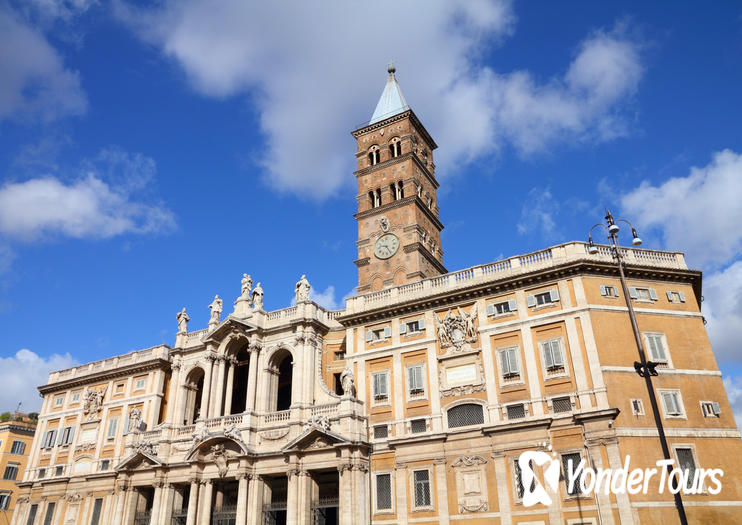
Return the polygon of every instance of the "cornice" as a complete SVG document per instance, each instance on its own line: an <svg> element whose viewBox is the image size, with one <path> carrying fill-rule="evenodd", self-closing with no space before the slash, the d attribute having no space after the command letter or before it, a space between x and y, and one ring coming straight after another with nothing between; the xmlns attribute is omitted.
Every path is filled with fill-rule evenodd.
<svg viewBox="0 0 742 525"><path fill-rule="evenodd" d="M403 249L405 253L410 253L416 251L420 252L422 256L442 274L448 273L447 269L443 265L443 264L430 253L426 246L419 242L415 242L404 246Z"/></svg>
<svg viewBox="0 0 742 525"><path fill-rule="evenodd" d="M72 388L115 378L153 369L159 369L166 370L170 368L170 361L162 358L157 358L152 360L114 368L108 370L104 370L74 378L40 386L37 388L42 395L53 392Z"/></svg>
<svg viewBox="0 0 742 525"><path fill-rule="evenodd" d="M380 121L364 126L353 131L351 133L353 137L357 138L367 133L383 127L389 124L408 118L413 125L422 136L431 148L431 150L437 149L437 145L415 114L410 108L408 110Z"/></svg>
<svg viewBox="0 0 742 525"><path fill-rule="evenodd" d="M408 159L412 159L415 164L436 190L440 187L435 177L421 161L414 152L410 151L397 157L389 159L380 163L357 170L353 173L357 178L368 175L368 174L385 169L396 163L400 163ZM361 198L362 196L358 194L357 198ZM414 177L409 177L408 180Z"/></svg>
<svg viewBox="0 0 742 525"><path fill-rule="evenodd" d="M357 220L361 220L387 211L393 209L414 203L419 207L440 233L444 228L443 224L439 220L417 195L413 195L408 197L385 204L378 207L372 208L362 212L358 212L353 216Z"/></svg>
<svg viewBox="0 0 742 525"><path fill-rule="evenodd" d="M561 265L532 271L452 290L448 290L425 297L420 297L344 315L339 316L335 319L344 326L349 327L426 310L432 308L444 307L489 295L536 285L574 275L601 275L618 277L618 267L613 263L598 261L579 260L569 262ZM696 296L700 298L702 272L697 270L662 268L653 266L627 265L624 269L627 278L652 279L690 283L694 288Z"/></svg>

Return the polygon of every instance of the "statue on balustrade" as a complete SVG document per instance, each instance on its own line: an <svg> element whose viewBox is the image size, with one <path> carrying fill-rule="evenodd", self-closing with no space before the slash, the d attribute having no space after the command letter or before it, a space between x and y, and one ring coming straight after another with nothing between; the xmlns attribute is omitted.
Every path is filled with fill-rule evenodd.
<svg viewBox="0 0 742 525"><path fill-rule="evenodd" d="M244 273L241 282L241 297L246 299L250 297L251 290L253 281L250 275Z"/></svg>
<svg viewBox="0 0 742 525"><path fill-rule="evenodd" d="M263 310L263 299L264 293L260 282L258 282L255 288L252 292L252 304L254 309L261 311Z"/></svg>
<svg viewBox="0 0 742 525"><path fill-rule="evenodd" d="M209 325L214 325L220 323L220 317L223 307L223 301L216 294L214 300L209 306L211 310Z"/></svg>
<svg viewBox="0 0 742 525"><path fill-rule="evenodd" d="M310 291L311 287L310 284L306 278L306 275L303 274L300 279L296 284L295 288L296 298L296 303L309 301Z"/></svg>
<svg viewBox="0 0 742 525"><path fill-rule="evenodd" d="M133 407L129 413L129 425L128 427L130 432L136 433L140 432L141 428L141 410L137 407Z"/></svg>
<svg viewBox="0 0 742 525"><path fill-rule="evenodd" d="M355 396L354 375L350 368L346 368L341 374L340 378L341 384L343 391L343 396Z"/></svg>
<svg viewBox="0 0 742 525"><path fill-rule="evenodd" d="M185 306L176 316L178 325L178 333L187 333L187 326L190 318L186 312Z"/></svg>

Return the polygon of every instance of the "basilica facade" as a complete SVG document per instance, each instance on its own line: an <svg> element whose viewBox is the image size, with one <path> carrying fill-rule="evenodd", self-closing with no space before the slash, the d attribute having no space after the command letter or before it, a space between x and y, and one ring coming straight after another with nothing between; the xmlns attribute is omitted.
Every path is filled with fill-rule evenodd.
<svg viewBox="0 0 742 525"><path fill-rule="evenodd" d="M161 345L53 373L40 389L43 405L27 468L20 483L12 525L438 524L567 525L677 523L677 513L671 492L588 492L567 484L566 464L583 460L594 469L621 469L630 457L631 468L653 468L662 455L644 380L635 373L636 347L625 301L633 304L641 337L658 371L654 385L671 452L690 485L702 469L724 469L719 488L702 479L683 499L690 523L736 523L742 520L742 444L700 313L702 275L687 267L682 253L623 248L629 297L625 297L610 248L572 242L453 272L444 268L432 138L406 103L392 68L370 123L352 133L357 142L358 295L347 299L344 310L328 311L310 300L310 283L303 275L295 285L296 305L265 312L262 286L244 274L228 313L218 295L212 302L209 326L191 331L186 309L177 314L178 327L172 347ZM529 479L518 459L526 451L546 452L558 466L556 479L544 465L533 465ZM524 497L538 485L549 498L530 504Z"/></svg>

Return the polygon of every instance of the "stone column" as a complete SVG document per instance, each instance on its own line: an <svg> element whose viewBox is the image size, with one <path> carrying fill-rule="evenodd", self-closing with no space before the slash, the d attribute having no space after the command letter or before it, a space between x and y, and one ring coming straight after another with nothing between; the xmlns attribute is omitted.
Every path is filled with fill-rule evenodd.
<svg viewBox="0 0 742 525"><path fill-rule="evenodd" d="M338 466L339 481L338 498L338 522L344 524L351 524L353 521L353 507L354 503L353 499L352 480L352 463L343 463Z"/></svg>
<svg viewBox="0 0 742 525"><path fill-rule="evenodd" d="M205 485L200 492L199 503L199 509L200 513L198 525L210 525L212 508L213 488L213 484L212 480L202 480L202 484Z"/></svg>
<svg viewBox="0 0 742 525"><path fill-rule="evenodd" d="M126 525L133 523L135 513L139 495L137 490L131 486L127 491L125 508L122 521L123 524Z"/></svg>
<svg viewBox="0 0 742 525"><path fill-rule="evenodd" d="M292 376L291 403L290 407L301 406L303 399L302 393L304 387L303 383L305 374L303 369L304 359L304 342L306 338L303 332L295 334L294 343L294 350L292 353Z"/></svg>
<svg viewBox="0 0 742 525"><path fill-rule="evenodd" d="M501 525L512 525L512 508L507 478L508 468L507 459L504 452L499 451L492 454L495 471L495 480L497 484L497 494ZM487 497L490 497L489 492Z"/></svg>
<svg viewBox="0 0 742 525"><path fill-rule="evenodd" d="M175 490L172 484L166 483L163 492L160 504L161 509L159 515L158 525L170 525L172 518L174 500Z"/></svg>
<svg viewBox="0 0 742 525"><path fill-rule="evenodd" d="M128 494L128 490L126 490L126 482L119 482L118 487L118 492L116 500L115 510L113 518L113 525L121 525L125 507L125 502Z"/></svg>
<svg viewBox="0 0 742 525"><path fill-rule="evenodd" d="M312 525L311 512L311 477L308 471L302 470L297 472L298 478L298 495L297 502L298 516L297 525Z"/></svg>
<svg viewBox="0 0 742 525"><path fill-rule="evenodd" d="M605 494L605 491L602 490L595 493L598 513L602 519L600 522L604 525L614 525L615 521L611 503L610 496ZM589 458L588 465L596 469L604 468L603 461L601 454L601 448L597 443L586 441Z"/></svg>
<svg viewBox="0 0 742 525"><path fill-rule="evenodd" d="M171 365L171 382L169 387L168 400L168 406L166 416L166 423L171 424L181 424L183 421L176 421L176 417L179 397L181 380L180 375L180 359L176 358Z"/></svg>
<svg viewBox="0 0 742 525"><path fill-rule="evenodd" d="M248 375L248 382L245 407L246 412L254 411L256 408L256 395L258 372L258 359L259 347L256 345L251 345L249 352L250 352Z"/></svg>
<svg viewBox="0 0 742 525"><path fill-rule="evenodd" d="M210 417L209 409L211 396L213 362L216 357L216 355L210 347L205 355L206 363L204 380L201 403L201 414L200 418L205 420Z"/></svg>
<svg viewBox="0 0 742 525"><path fill-rule="evenodd" d="M158 525L158 520L160 509L164 484L160 480L154 483L155 488L153 502L151 510L150 525Z"/></svg>
<svg viewBox="0 0 742 525"><path fill-rule="evenodd" d="M196 525L197 511L198 507L199 493L199 488L200 484L198 479L190 479L190 489L187 513L186 525Z"/></svg>
<svg viewBox="0 0 742 525"><path fill-rule="evenodd" d="M292 468L287 473L288 480L287 501L287 523L292 524L298 524L299 520L299 487L300 469ZM340 523L344 523L342 519Z"/></svg>
<svg viewBox="0 0 742 525"><path fill-rule="evenodd" d="M224 407L224 415L230 415L232 408L232 396L234 385L234 375L237 364L237 360L232 357L227 357L227 380L225 396Z"/></svg>
<svg viewBox="0 0 742 525"><path fill-rule="evenodd" d="M631 503L629 496L626 492L616 494L616 501L618 506L619 520L622 525L633 525L634 522ZM603 442L605 446L608 458L609 466L615 472L623 467L617 438L611 439L604 439Z"/></svg>
<svg viewBox="0 0 742 525"><path fill-rule="evenodd" d="M248 497L248 502L247 506L250 511L247 516L247 525L262 525L263 521L263 502L264 482L258 475L253 474L248 487L249 492Z"/></svg>
<svg viewBox="0 0 742 525"><path fill-rule="evenodd" d="M226 356L222 355L217 355L217 368L214 388L214 395L211 402L210 417L219 417L223 415L222 413L224 390Z"/></svg>
<svg viewBox="0 0 742 525"><path fill-rule="evenodd" d="M301 400L305 405L312 405L314 400L314 389L315 367L317 336L310 331L310 332L305 339L304 352L304 379L305 377L303 393Z"/></svg>
<svg viewBox="0 0 742 525"><path fill-rule="evenodd" d="M449 518L448 495L447 491L446 464L446 459L442 457L440 458L435 458L433 462L435 471L438 514L438 520L441 525L447 525L450 523Z"/></svg>
<svg viewBox="0 0 742 525"><path fill-rule="evenodd" d="M354 479L353 488L353 523L362 524L370 523L370 517L369 513L371 492L368 485L368 479L369 467L367 463L358 461L354 466L353 475Z"/></svg>
<svg viewBox="0 0 742 525"><path fill-rule="evenodd" d="M395 466L395 482L392 493L396 495L396 507L397 523L400 525L407 525L408 521L407 488L407 465L402 463L397 463Z"/></svg>
<svg viewBox="0 0 742 525"><path fill-rule="evenodd" d="M248 490L249 488L248 484L249 474L242 474L239 476L238 487L237 512L236 513L236 525L246 525L247 511ZM253 511L257 511L257 509L252 509Z"/></svg>

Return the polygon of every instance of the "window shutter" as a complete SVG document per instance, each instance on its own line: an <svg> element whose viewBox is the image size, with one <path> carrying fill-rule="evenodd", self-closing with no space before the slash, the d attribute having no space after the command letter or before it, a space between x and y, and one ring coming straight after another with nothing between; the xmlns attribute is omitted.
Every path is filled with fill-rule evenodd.
<svg viewBox="0 0 742 525"><path fill-rule="evenodd" d="M712 405L712 410L715 416L716 415L720 415L721 413L720 404L717 402L713 402Z"/></svg>
<svg viewBox="0 0 742 525"><path fill-rule="evenodd" d="M517 303L515 299L511 299L509 300L508 301L508 307L511 312L517 311Z"/></svg>
<svg viewBox="0 0 742 525"><path fill-rule="evenodd" d="M552 356L551 351L551 347L549 343L545 343L543 346L543 351L544 355L545 363L547 370L553 367L554 365Z"/></svg>
<svg viewBox="0 0 742 525"><path fill-rule="evenodd" d="M388 394L387 375L388 374L384 373L379 375L380 381L380 391L383 396L389 395Z"/></svg>
<svg viewBox="0 0 742 525"><path fill-rule="evenodd" d="M550 291L550 297L552 302L560 301L558 300L560 299L558 290L555 289Z"/></svg>
<svg viewBox="0 0 742 525"><path fill-rule="evenodd" d="M65 429L61 430L58 437L57 444L58 446L63 444L64 434L64 430Z"/></svg>
<svg viewBox="0 0 742 525"><path fill-rule="evenodd" d="M406 323L402 322L400 322L399 329L399 334L405 334L407 330L407 327Z"/></svg>
<svg viewBox="0 0 742 525"><path fill-rule="evenodd" d="M43 438L41 441L40 448L42 448L42 449L46 447L47 438L48 438L49 431L46 431L43 436Z"/></svg>
<svg viewBox="0 0 742 525"><path fill-rule="evenodd" d="M366 335L366 342L371 342L372 340L372 332L371 330L367 330Z"/></svg>
<svg viewBox="0 0 742 525"><path fill-rule="evenodd" d="M673 302L673 296L672 291L669 291L669 289L666 293L668 301L671 302Z"/></svg>
<svg viewBox="0 0 742 525"><path fill-rule="evenodd" d="M678 292L680 299L681 302L684 303L686 301L685 296L683 292Z"/></svg>
<svg viewBox="0 0 742 525"><path fill-rule="evenodd" d="M553 361L555 366L564 366L563 358L562 357L561 344L557 341L552 341L551 345L553 353Z"/></svg>
<svg viewBox="0 0 742 525"><path fill-rule="evenodd" d="M420 330L424 330L425 328L425 319L423 316L418 322L418 326Z"/></svg>
<svg viewBox="0 0 742 525"><path fill-rule="evenodd" d="M70 431L68 435L68 439L67 443L69 444L72 443L74 436L75 431L75 427L70 427Z"/></svg>
<svg viewBox="0 0 742 525"><path fill-rule="evenodd" d="M391 337L391 329L389 326L385 326L384 329L384 337L387 339Z"/></svg>
<svg viewBox="0 0 742 525"><path fill-rule="evenodd" d="M408 370L408 376L409 390L414 390L417 388L416 385L416 367L410 367Z"/></svg>
<svg viewBox="0 0 742 525"><path fill-rule="evenodd" d="M613 293L615 297L619 297L618 288L614 286L613 287Z"/></svg>
<svg viewBox="0 0 742 525"><path fill-rule="evenodd" d="M607 287L604 285L600 285L600 291L602 296L606 296L607 294Z"/></svg>
<svg viewBox="0 0 742 525"><path fill-rule="evenodd" d="M510 370L510 366L509 362L510 356L508 350L502 350L500 354L502 373L503 375L507 375L511 373Z"/></svg>
<svg viewBox="0 0 742 525"><path fill-rule="evenodd" d="M373 377L373 393L376 397L379 393L379 374L374 374Z"/></svg>
<svg viewBox="0 0 742 525"><path fill-rule="evenodd" d="M527 303L528 307L534 307L536 304L536 300L534 295L528 295L527 298Z"/></svg>
<svg viewBox="0 0 742 525"><path fill-rule="evenodd" d="M638 293L636 288L634 287L629 287L629 292L630 298L635 299L639 298L638 297Z"/></svg>
<svg viewBox="0 0 742 525"><path fill-rule="evenodd" d="M507 358L508 364L508 373L515 374L519 373L518 372L517 359L516 354L516 350L512 348L506 351Z"/></svg>
<svg viewBox="0 0 742 525"><path fill-rule="evenodd" d="M125 420L122 435L126 436L129 432L130 426L130 418L126 416Z"/></svg>
<svg viewBox="0 0 742 525"><path fill-rule="evenodd" d="M495 310L494 305L487 305L486 310L486 314L487 316L491 316L495 315Z"/></svg>
<svg viewBox="0 0 742 525"><path fill-rule="evenodd" d="M649 290L650 298L654 301L658 300L658 296L656 290L652 288L647 289Z"/></svg>

